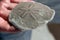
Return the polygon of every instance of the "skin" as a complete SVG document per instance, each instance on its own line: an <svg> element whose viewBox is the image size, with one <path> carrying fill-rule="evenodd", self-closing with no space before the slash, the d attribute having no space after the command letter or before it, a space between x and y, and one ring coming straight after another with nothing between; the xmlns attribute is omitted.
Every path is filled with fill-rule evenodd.
<svg viewBox="0 0 60 40"><path fill-rule="evenodd" d="M12 26L14 25L10 25L9 21L8 23L8 18L9 14L14 7L20 3L18 2L30 2L32 0L1 0L0 3L0 30L1 32L5 31L12 32L16 29Z"/></svg>

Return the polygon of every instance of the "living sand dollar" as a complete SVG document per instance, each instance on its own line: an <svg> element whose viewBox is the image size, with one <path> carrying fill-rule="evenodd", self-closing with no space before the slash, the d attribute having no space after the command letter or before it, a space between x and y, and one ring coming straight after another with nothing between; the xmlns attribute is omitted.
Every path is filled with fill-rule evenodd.
<svg viewBox="0 0 60 40"><path fill-rule="evenodd" d="M11 12L9 16L9 22L15 26L17 28L25 30L29 30L37 28L41 23L41 26L44 22L45 24L45 21L50 19L52 17L53 13L52 9L51 9L47 6L43 4L36 2L32 3L34 2L22 2L18 4ZM47 17L48 16L50 17Z"/></svg>

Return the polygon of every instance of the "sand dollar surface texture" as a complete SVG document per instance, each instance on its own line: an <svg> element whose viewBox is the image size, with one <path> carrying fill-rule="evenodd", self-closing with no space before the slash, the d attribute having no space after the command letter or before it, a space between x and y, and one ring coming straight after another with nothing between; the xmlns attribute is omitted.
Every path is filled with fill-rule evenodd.
<svg viewBox="0 0 60 40"><path fill-rule="evenodd" d="M50 19L52 17L53 13L52 9L51 9L47 6L43 4L36 2L32 3L34 2L22 2L18 4L11 12L9 16L9 22L15 26L17 28L27 30L34 29L38 27L38 26L43 24L44 22L45 24L45 21Z"/></svg>

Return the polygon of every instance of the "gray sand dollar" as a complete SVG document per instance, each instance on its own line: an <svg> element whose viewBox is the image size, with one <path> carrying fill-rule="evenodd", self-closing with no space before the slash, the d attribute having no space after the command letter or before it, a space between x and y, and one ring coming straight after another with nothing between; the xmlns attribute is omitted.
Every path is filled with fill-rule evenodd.
<svg viewBox="0 0 60 40"><path fill-rule="evenodd" d="M37 2L32 3L34 2L22 2L18 4L11 12L9 16L9 22L15 26L16 27L20 29L27 30L35 29L36 28L40 25L41 25L46 22L50 20L53 14L52 8L51 10L48 6L47 6ZM49 16L49 17L48 18L48 16Z"/></svg>

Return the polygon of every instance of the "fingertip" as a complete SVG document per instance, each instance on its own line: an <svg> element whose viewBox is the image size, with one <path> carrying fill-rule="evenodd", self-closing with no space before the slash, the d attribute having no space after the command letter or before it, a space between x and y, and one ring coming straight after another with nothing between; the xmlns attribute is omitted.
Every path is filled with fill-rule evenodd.
<svg viewBox="0 0 60 40"><path fill-rule="evenodd" d="M21 1L19 0L10 0L10 2L15 3L19 3Z"/></svg>
<svg viewBox="0 0 60 40"><path fill-rule="evenodd" d="M16 29L12 26L10 26L10 30L12 31Z"/></svg>
<svg viewBox="0 0 60 40"><path fill-rule="evenodd" d="M12 9L18 4L16 3L10 3L10 4L9 8Z"/></svg>
<svg viewBox="0 0 60 40"><path fill-rule="evenodd" d="M9 0L13 3L17 3L22 2L29 2L33 0Z"/></svg>

